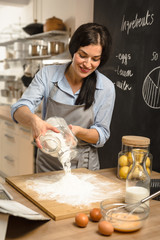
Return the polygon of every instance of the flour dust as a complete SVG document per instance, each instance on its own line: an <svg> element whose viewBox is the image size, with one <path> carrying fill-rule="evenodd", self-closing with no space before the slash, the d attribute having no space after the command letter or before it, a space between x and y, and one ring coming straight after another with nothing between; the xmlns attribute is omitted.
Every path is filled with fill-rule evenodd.
<svg viewBox="0 0 160 240"><path fill-rule="evenodd" d="M118 195L122 193L121 189L117 187L115 183L111 183L104 179L99 179L95 174L77 173L60 173L60 174L48 176L43 176L36 179L31 178L28 180L26 180L26 187L31 190L37 193L39 200L55 200L60 203L68 204L74 206L82 206L86 205L87 206L93 203L102 201L106 198L113 197L114 195Z"/></svg>

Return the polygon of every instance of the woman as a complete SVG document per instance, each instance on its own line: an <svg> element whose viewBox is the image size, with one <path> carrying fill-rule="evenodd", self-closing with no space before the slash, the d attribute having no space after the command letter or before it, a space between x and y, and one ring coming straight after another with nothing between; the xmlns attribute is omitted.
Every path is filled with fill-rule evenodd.
<svg viewBox="0 0 160 240"><path fill-rule="evenodd" d="M115 91L114 84L105 76L96 69L104 64L108 61L111 45L111 37L106 27L95 23L88 23L80 26L73 35L69 44L69 49L72 59L69 64L44 66L35 76L31 83L24 93L21 99L12 106L11 113L13 120L19 123L31 127L33 135L38 147L37 162L37 172L60 170L62 166L58 159L52 157L44 153L40 149L42 148L39 137L45 134L47 130L58 132L58 130L44 121L50 117L56 116L64 118L70 126L73 133L78 138L78 153L71 163L71 168L77 168L84 167L92 170L96 170L100 168L98 156L97 148L103 146L110 136L110 123L114 106L115 98ZM43 99L42 120L34 112Z"/></svg>

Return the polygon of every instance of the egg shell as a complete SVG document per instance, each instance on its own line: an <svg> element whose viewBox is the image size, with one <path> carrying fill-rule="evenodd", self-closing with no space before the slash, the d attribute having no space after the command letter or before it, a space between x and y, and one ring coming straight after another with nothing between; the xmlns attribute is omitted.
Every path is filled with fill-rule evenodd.
<svg viewBox="0 0 160 240"><path fill-rule="evenodd" d="M93 208L90 212L90 217L92 221L97 222L102 218L102 216L100 208Z"/></svg>
<svg viewBox="0 0 160 240"><path fill-rule="evenodd" d="M88 223L89 220L87 215L83 213L78 213L75 217L75 224L76 222L77 226L82 227L86 227Z"/></svg>
<svg viewBox="0 0 160 240"><path fill-rule="evenodd" d="M104 220L104 221L99 222L98 225L98 230L102 235L106 235L107 236L112 235L113 231L114 233L114 228L112 224L111 223Z"/></svg>

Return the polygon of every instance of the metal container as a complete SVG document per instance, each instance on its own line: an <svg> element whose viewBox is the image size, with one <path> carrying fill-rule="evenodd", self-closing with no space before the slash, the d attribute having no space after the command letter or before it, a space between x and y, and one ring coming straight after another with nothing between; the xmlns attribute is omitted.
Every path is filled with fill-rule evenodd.
<svg viewBox="0 0 160 240"><path fill-rule="evenodd" d="M59 54L64 52L65 48L65 47L63 42L59 42L55 41L56 42L49 42L48 45L48 54L53 55Z"/></svg>
<svg viewBox="0 0 160 240"><path fill-rule="evenodd" d="M42 56L47 55L48 54L48 50L47 46L44 45L40 46L40 48L39 55Z"/></svg>
<svg viewBox="0 0 160 240"><path fill-rule="evenodd" d="M20 89L15 89L13 92L13 97L17 99L18 100L22 95L22 90Z"/></svg>
<svg viewBox="0 0 160 240"><path fill-rule="evenodd" d="M24 47L23 45L25 44L21 42L14 42L13 47L14 47L14 51L23 51Z"/></svg>
<svg viewBox="0 0 160 240"><path fill-rule="evenodd" d="M1 89L1 96L6 97L10 96L9 95L9 90L7 89Z"/></svg>
<svg viewBox="0 0 160 240"><path fill-rule="evenodd" d="M29 56L39 56L40 48L41 45L39 41L34 41L33 43L29 44L28 48L28 52Z"/></svg>
<svg viewBox="0 0 160 240"><path fill-rule="evenodd" d="M23 88L22 90L23 85L21 81L22 80L11 81L13 80L6 80L5 84L5 88L3 89L1 89L1 96L9 98L14 98L19 99L21 97L22 93Z"/></svg>

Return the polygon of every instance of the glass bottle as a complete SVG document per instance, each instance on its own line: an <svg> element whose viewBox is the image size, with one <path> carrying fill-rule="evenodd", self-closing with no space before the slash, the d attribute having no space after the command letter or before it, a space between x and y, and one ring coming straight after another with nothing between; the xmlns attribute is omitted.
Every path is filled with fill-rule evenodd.
<svg viewBox="0 0 160 240"><path fill-rule="evenodd" d="M133 203L137 202L150 195L150 177L146 168L146 163L149 153L149 151L148 150L140 149L132 149L132 154L133 164L131 170L128 175L126 181L126 188L125 199L126 203Z"/></svg>

